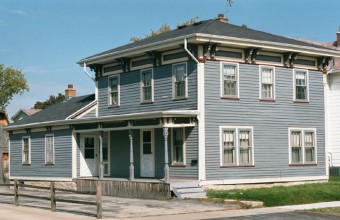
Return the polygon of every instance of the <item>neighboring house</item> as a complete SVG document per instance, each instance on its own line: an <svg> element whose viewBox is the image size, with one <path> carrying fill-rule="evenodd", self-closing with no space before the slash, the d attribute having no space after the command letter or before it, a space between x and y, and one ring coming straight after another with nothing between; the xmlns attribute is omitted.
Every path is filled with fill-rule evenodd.
<svg viewBox="0 0 340 220"><path fill-rule="evenodd" d="M17 111L11 118L12 121L15 122L22 119L26 117L28 117L42 110L40 109L21 109Z"/></svg>
<svg viewBox="0 0 340 220"><path fill-rule="evenodd" d="M0 110L0 184L8 181L8 174L9 168L8 164L9 160L8 153L8 136L7 132L2 129L9 124L9 121L7 113L4 111Z"/></svg>
<svg viewBox="0 0 340 220"><path fill-rule="evenodd" d="M327 180L326 165L323 71L332 57L340 57L340 52L328 48L229 24L222 15L218 18L199 22L189 26L182 26L175 30L97 54L78 61L79 65L93 69L96 74L96 95L73 98L15 123L6 128L10 133L11 147L11 178L31 179L70 180L83 177L111 177L135 179L161 179L165 181L184 180L199 180L201 184L227 184Z"/></svg>

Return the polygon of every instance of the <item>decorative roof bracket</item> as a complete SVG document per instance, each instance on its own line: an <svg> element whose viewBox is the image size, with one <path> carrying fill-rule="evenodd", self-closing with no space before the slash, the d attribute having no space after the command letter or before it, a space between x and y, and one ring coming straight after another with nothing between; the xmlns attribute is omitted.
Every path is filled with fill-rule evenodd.
<svg viewBox="0 0 340 220"><path fill-rule="evenodd" d="M323 71L325 71L327 67L332 59L331 57L320 57L316 60L318 61L318 70Z"/></svg>
<svg viewBox="0 0 340 220"><path fill-rule="evenodd" d="M88 68L92 69L90 70L95 72L95 79L97 82L99 78L102 77L102 69L103 65L99 64L92 64L88 66L90 67Z"/></svg>
<svg viewBox="0 0 340 220"><path fill-rule="evenodd" d="M256 57L259 53L261 49L259 48L247 48L245 51L245 62L249 64L252 63L252 64L256 64Z"/></svg>
<svg viewBox="0 0 340 220"><path fill-rule="evenodd" d="M126 58L118 58L115 60L119 63L118 64L122 66L123 73L124 72L129 72L130 70L130 59Z"/></svg>
<svg viewBox="0 0 340 220"><path fill-rule="evenodd" d="M147 52L147 54L150 60L151 60L154 67L162 65L161 64L161 53L157 51L151 51Z"/></svg>
<svg viewBox="0 0 340 220"><path fill-rule="evenodd" d="M287 67L294 67L294 62L297 58L297 55L299 54L291 52L288 52L284 54L284 66Z"/></svg>

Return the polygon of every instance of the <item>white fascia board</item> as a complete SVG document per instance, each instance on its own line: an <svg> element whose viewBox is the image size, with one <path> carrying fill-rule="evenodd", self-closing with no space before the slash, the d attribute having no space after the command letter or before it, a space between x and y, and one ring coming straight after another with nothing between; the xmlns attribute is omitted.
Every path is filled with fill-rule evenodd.
<svg viewBox="0 0 340 220"><path fill-rule="evenodd" d="M218 35L201 34L197 34L197 41L207 42L211 42L224 44L228 44L237 46L252 47L258 47L267 49L272 50L289 51L307 54L321 56L329 56L333 57L340 58L340 51L332 50L325 48L326 49L304 46L281 43L267 41L263 41L241 38L230 37Z"/></svg>
<svg viewBox="0 0 340 220"><path fill-rule="evenodd" d="M74 119L62 120L42 122L28 124L13 126L7 126L2 129L9 131L12 130L12 131L21 129L41 127L45 126L66 125L70 125L88 123L94 123L112 121L124 120L145 119L165 117L197 117L199 111L195 110L171 110L169 111L160 111L152 112L138 113L128 114L109 116L91 118L79 119Z"/></svg>
<svg viewBox="0 0 340 220"><path fill-rule="evenodd" d="M97 104L97 100L94 100L94 101L82 108L72 114L65 119L68 120L74 118L79 115L83 113L93 107Z"/></svg>
<svg viewBox="0 0 340 220"><path fill-rule="evenodd" d="M149 51L163 49L169 47L177 46L181 44L183 44L183 40L186 39L191 38L196 36L196 34L189 34L191 35L180 36L180 37L168 39L166 40L153 43L135 47L130 48L123 50L117 51L110 53L105 54L86 59L86 58L77 62L77 64L81 65L82 66L84 62L88 65L95 63L103 63L116 59L116 58L133 56L137 54L144 53L146 52L144 51Z"/></svg>
<svg viewBox="0 0 340 220"><path fill-rule="evenodd" d="M332 70L327 73L328 74L335 74L340 73L340 69L334 69L336 70Z"/></svg>

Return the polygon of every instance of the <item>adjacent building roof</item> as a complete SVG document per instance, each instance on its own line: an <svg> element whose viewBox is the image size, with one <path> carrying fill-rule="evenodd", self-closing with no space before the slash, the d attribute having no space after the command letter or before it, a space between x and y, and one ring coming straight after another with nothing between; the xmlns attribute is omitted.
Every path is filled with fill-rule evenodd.
<svg viewBox="0 0 340 220"><path fill-rule="evenodd" d="M322 49L332 51L332 50L323 46L313 44L293 39L272 34L247 28L234 25L220 21L215 19L211 19L195 23L186 27L174 30L147 38L137 42L132 43L90 56L79 61L76 63L80 64L99 58L118 53L134 48L155 44L155 43L169 40L174 39L185 36L190 36L194 34L202 34L214 36L223 36L233 38L249 40L254 40L260 42L267 42L306 47L311 48Z"/></svg>
<svg viewBox="0 0 340 220"><path fill-rule="evenodd" d="M20 120L25 117L30 116L42 110L40 109L20 109L11 117L12 121L15 121Z"/></svg>
<svg viewBox="0 0 340 220"><path fill-rule="evenodd" d="M91 95L87 95L76 97L74 97L68 100L54 105L41 111L23 119L10 124L10 128L18 125L31 124L54 121L65 120L70 116L89 105L90 103L94 102L95 98L95 94L89 94Z"/></svg>

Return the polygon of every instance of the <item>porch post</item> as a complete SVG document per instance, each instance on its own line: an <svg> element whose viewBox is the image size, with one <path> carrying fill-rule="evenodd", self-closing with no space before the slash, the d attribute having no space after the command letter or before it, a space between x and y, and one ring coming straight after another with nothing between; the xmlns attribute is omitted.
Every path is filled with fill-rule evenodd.
<svg viewBox="0 0 340 220"><path fill-rule="evenodd" d="M99 147L100 153L99 151L100 158L99 173L99 179L102 180L103 178L104 169L103 162L103 132L100 132L99 137L100 146Z"/></svg>
<svg viewBox="0 0 340 220"><path fill-rule="evenodd" d="M168 156L168 129L169 128L165 127L163 128L164 144L165 150L164 148L165 154L165 159L164 176L164 181L167 182L169 181L169 173Z"/></svg>
<svg viewBox="0 0 340 220"><path fill-rule="evenodd" d="M130 147L130 160L129 175L129 179L130 181L134 180L134 163L133 146L133 131L131 128L129 131Z"/></svg>

